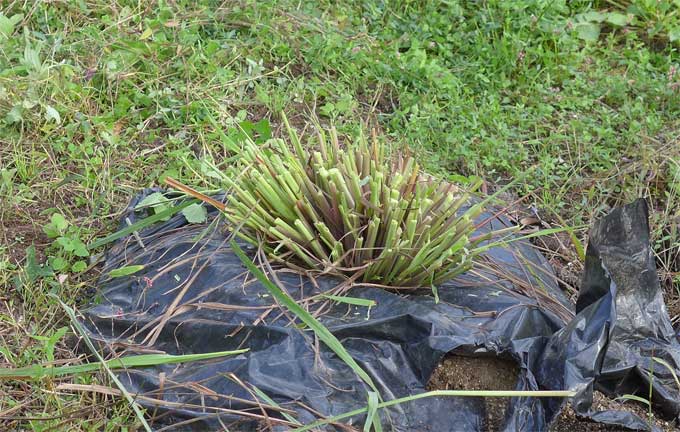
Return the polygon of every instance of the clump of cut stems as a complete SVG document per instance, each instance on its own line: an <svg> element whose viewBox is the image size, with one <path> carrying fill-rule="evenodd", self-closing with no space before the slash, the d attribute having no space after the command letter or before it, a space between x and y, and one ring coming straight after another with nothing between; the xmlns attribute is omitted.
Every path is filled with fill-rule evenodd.
<svg viewBox="0 0 680 432"><path fill-rule="evenodd" d="M290 142L274 138L263 145L245 140L239 160L231 172L225 173L224 178L231 190L224 213L238 230L237 235L256 245L262 245L272 259L298 269L353 277L357 280L397 287L429 287L459 275L471 268L474 258L488 248L481 243L512 228L474 237L475 223L491 197L484 200L472 199L482 180L463 188L423 173L414 159L401 153L388 156L385 143L373 134L371 142L363 134L342 147L335 129L318 129L316 142L306 146L284 118Z"/></svg>

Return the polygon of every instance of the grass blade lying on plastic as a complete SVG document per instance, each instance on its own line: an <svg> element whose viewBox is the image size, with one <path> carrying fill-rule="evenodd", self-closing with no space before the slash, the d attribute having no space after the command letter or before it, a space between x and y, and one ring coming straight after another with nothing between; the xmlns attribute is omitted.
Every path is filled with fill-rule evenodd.
<svg viewBox="0 0 680 432"><path fill-rule="evenodd" d="M239 350L226 352L210 353L206 353L182 356L143 355L113 359L105 361L88 336L86 331L80 322L77 318L73 309L61 301L56 295L49 294L57 300L68 316L74 328L83 338L91 352L97 357L98 361L95 365L97 368L102 367L116 385L133 409L137 417L147 431L151 432L151 428L145 420L144 415L132 396L112 371L112 368L138 367L162 364L175 363L179 361L192 361L203 360L230 355L238 354L248 350ZM186 358L192 358L192 360L186 360Z"/></svg>
<svg viewBox="0 0 680 432"><path fill-rule="evenodd" d="M514 236L510 238L498 239L477 248L478 251L483 252L495 247L504 246L514 242L527 240L538 237L555 234L563 232L568 232L585 227L587 224L574 227L566 227L550 228L541 230L520 236Z"/></svg>
<svg viewBox="0 0 680 432"><path fill-rule="evenodd" d="M433 397L555 397L570 398L576 395L575 391L562 390L548 391L520 391L516 390L504 391L482 390L437 390L378 403L376 409L380 409L424 398ZM293 432L302 432L310 430L315 430L325 425L339 422L341 420L359 415L368 412L369 407L367 406L348 412L323 419L293 430Z"/></svg>
<svg viewBox="0 0 680 432"><path fill-rule="evenodd" d="M139 420L146 431L151 432L151 429L144 416L140 408L130 393L106 364L104 360L88 336L87 333L78 320L73 309L61 301L56 295L50 294L53 297L58 301L69 317L72 324L76 330L83 338L91 352L95 355L107 373L110 378L115 384L124 396L132 408L138 420Z"/></svg>
<svg viewBox="0 0 680 432"><path fill-rule="evenodd" d="M264 400L268 404L279 409L281 407L272 399L260 389L254 385L251 384L253 390L257 396ZM282 416L287 420L297 425L303 425L299 421L286 412L281 412Z"/></svg>
<svg viewBox="0 0 680 432"><path fill-rule="evenodd" d="M378 404L379 402L377 394L373 392L368 392L367 414L366 419L364 425L363 432L370 432L372 426L374 431L375 432L382 432L382 427L379 413L378 412Z"/></svg>
<svg viewBox="0 0 680 432"><path fill-rule="evenodd" d="M199 201L192 199L145 218L114 233L96 240L88 245L88 249L92 250L117 240L128 235L145 228L179 212L190 205Z"/></svg>
<svg viewBox="0 0 680 432"><path fill-rule="evenodd" d="M355 372L375 393L380 394L369 375L359 366L334 335L307 311L299 305L280 288L273 283L269 279L253 262L238 245L233 239L230 244L232 249L251 273L254 276L259 280L276 300L285 307L310 328L317 336L327 346Z"/></svg>
<svg viewBox="0 0 680 432"><path fill-rule="evenodd" d="M323 297L336 302L348 304L358 306L368 307L372 307L376 305L376 301L367 299L353 297L343 296L330 295L324 294Z"/></svg>
<svg viewBox="0 0 680 432"><path fill-rule="evenodd" d="M44 366L38 364L20 368L0 368L0 379L37 379L48 376L52 377L101 371L103 367L111 370L153 366L167 364L184 363L211 359L245 353L248 349L241 350L181 355L157 354L147 354L110 359L103 362L99 361L80 365L62 366Z"/></svg>

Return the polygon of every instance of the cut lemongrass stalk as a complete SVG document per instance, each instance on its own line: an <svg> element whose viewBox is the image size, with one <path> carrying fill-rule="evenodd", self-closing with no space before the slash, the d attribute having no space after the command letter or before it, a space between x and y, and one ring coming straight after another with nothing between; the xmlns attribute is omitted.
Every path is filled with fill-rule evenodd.
<svg viewBox="0 0 680 432"><path fill-rule="evenodd" d="M440 282L470 268L475 259L490 248L515 240L503 238L517 228L505 228L475 236L475 232L486 222L479 219L486 207L502 193L522 179L517 179L488 197L475 199L473 195L483 182L477 179L462 187L439 180L420 171L417 161L408 154L391 153L375 133L361 134L353 140L341 140L334 128L324 129L316 122L318 141L308 147L283 115L288 140L274 139L262 144L246 138L240 145L234 166L220 177L228 193L226 206L215 203L234 226L234 231L252 243L258 238L265 252L276 261L297 269L315 270L366 282L380 282L398 286L429 287L433 281ZM210 202L208 197L171 179L171 186L203 201Z"/></svg>

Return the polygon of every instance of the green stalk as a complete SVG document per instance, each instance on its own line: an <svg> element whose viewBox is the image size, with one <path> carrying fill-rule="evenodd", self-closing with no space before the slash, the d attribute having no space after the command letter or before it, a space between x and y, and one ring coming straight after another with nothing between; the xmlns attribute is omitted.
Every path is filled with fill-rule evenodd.
<svg viewBox="0 0 680 432"><path fill-rule="evenodd" d="M490 390L437 390L381 402L376 405L377 410L400 404L411 402L415 400L432 397L548 397L571 398L576 395L576 391L562 390L522 391L514 390L506 391ZM368 412L368 406L334 416L323 419L293 430L293 432L302 432L310 430L317 430L325 425L337 423L341 420L359 415Z"/></svg>
<svg viewBox="0 0 680 432"><path fill-rule="evenodd" d="M299 232L304 236L307 243L311 246L313 250L317 255L317 257L325 261L330 261L329 257L328 257L320 244L312 232L308 228L302 220L298 219L294 223Z"/></svg>
<svg viewBox="0 0 680 432"><path fill-rule="evenodd" d="M281 112L281 115L286 129L289 135L290 141L291 141L296 152L299 160L306 160L307 154L302 147L298 136L294 129L290 125L286 116L285 113Z"/></svg>
<svg viewBox="0 0 680 432"><path fill-rule="evenodd" d="M380 220L376 215L368 222L368 230L367 239L365 243L365 246L368 257L368 261L374 258L375 252L377 234L380 227Z"/></svg>
<svg viewBox="0 0 680 432"><path fill-rule="evenodd" d="M98 361L79 365L61 366L45 366L38 364L30 366L18 368L0 368L0 379L12 379L16 380L25 379L39 379L45 377L54 377L68 375L74 375L92 372L97 372L106 367L112 370L154 366L166 364L170 364L192 362L217 358L245 353L249 349L243 349L239 350L204 353L185 355L153 354L149 354L130 356L110 359L102 362Z"/></svg>
<svg viewBox="0 0 680 432"><path fill-rule="evenodd" d="M291 298L279 287L270 281L268 277L247 257L243 251L233 240L231 244L232 249L250 271L267 289L279 303L283 305L311 329L322 342L329 348L355 372L368 386L374 392L379 393L375 385L370 377L359 365L346 350L338 339L306 310Z"/></svg>
<svg viewBox="0 0 680 432"><path fill-rule="evenodd" d="M362 276L363 280L395 284L438 281L467 269L478 255L504 241L488 242L504 234L504 229L471 239L477 219L488 203L521 179L517 179L495 193L462 211L470 202L472 194L481 186L481 180L476 181L463 190L421 172L415 159L407 155L386 156L387 146L374 136L369 141L363 133L342 148L336 130L332 128L325 131L316 123L318 148L307 151L286 117L281 115L288 134L288 140L275 139L261 145L246 139L239 153L240 161L223 180L231 191L225 213L228 220L245 230L240 236L252 243L264 237L266 253L298 269L310 268L351 276L346 268L365 267Z"/></svg>

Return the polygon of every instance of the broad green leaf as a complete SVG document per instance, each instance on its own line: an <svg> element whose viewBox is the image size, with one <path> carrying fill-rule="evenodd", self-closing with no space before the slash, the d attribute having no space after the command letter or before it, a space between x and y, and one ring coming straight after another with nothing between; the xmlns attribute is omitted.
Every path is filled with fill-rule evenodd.
<svg viewBox="0 0 680 432"><path fill-rule="evenodd" d="M76 238L73 238L71 244L72 242L73 248L73 252L76 256L81 257L88 257L89 253L87 247L80 239Z"/></svg>
<svg viewBox="0 0 680 432"><path fill-rule="evenodd" d="M19 104L15 104L10 111L8 111L5 117L5 121L10 124L19 123L23 121L23 107Z"/></svg>
<svg viewBox="0 0 680 432"><path fill-rule="evenodd" d="M16 14L10 17L6 17L4 14L0 13L0 36L5 38L9 38L13 33L15 29L16 24L20 22L23 18L23 14Z"/></svg>
<svg viewBox="0 0 680 432"><path fill-rule="evenodd" d="M575 27L578 37L582 39L587 41L594 42L598 40L600 32L600 25L595 23L585 22L583 23L578 23Z"/></svg>
<svg viewBox="0 0 680 432"><path fill-rule="evenodd" d="M165 211L172 206L169 199L159 192L156 192L149 195L142 200L135 208L137 210L151 208L156 215ZM163 220L167 220L171 217L169 216L160 219Z"/></svg>
<svg viewBox="0 0 680 432"><path fill-rule="evenodd" d="M50 259L50 264L53 270L55 271L59 271L64 269L67 267L68 263L66 260L60 257L55 257Z"/></svg>
<svg viewBox="0 0 680 432"><path fill-rule="evenodd" d="M606 22L610 24L618 27L622 27L630 23L631 17L625 14L620 13L616 12L610 12L606 14Z"/></svg>
<svg viewBox="0 0 680 432"><path fill-rule="evenodd" d="M147 28L140 36L139 38L140 40L144 40L148 39L153 35L153 31L151 28Z"/></svg>
<svg viewBox="0 0 680 432"><path fill-rule="evenodd" d="M335 105L331 102L329 102L325 104L319 109L319 113L324 116L329 117L335 112Z"/></svg>
<svg viewBox="0 0 680 432"><path fill-rule="evenodd" d="M62 237L57 238L56 242L64 251L69 252L73 252L75 247L71 238L62 236Z"/></svg>
<svg viewBox="0 0 680 432"><path fill-rule="evenodd" d="M670 29L668 33L669 39L671 42L675 42L680 40L680 26L676 27L674 27Z"/></svg>
<svg viewBox="0 0 680 432"><path fill-rule="evenodd" d="M254 124L253 129L259 134L258 141L261 142L265 142L271 138L271 127L267 119L262 119Z"/></svg>
<svg viewBox="0 0 680 432"><path fill-rule="evenodd" d="M606 14L604 13L599 12L595 11L591 11L587 12L577 16L577 18L581 18L586 21L591 22L599 23L603 22L606 18Z"/></svg>
<svg viewBox="0 0 680 432"><path fill-rule="evenodd" d="M50 238L55 238L59 236L60 236L61 232L60 232L55 228L53 224L49 223L44 226L43 227L43 232Z"/></svg>
<svg viewBox="0 0 680 432"><path fill-rule="evenodd" d="M42 63L40 59L39 50L31 48L28 44L24 50L24 55L23 62L26 67L34 71L38 71L42 68Z"/></svg>
<svg viewBox="0 0 680 432"><path fill-rule="evenodd" d="M64 233L68 227L69 223L64 217L64 216L58 213L55 213L51 216L50 223L44 226L43 230L48 237L55 238Z"/></svg>
<svg viewBox="0 0 680 432"><path fill-rule="evenodd" d="M115 269L109 272L109 277L114 278L127 276L138 272L144 269L146 267L143 265L130 265Z"/></svg>
<svg viewBox="0 0 680 432"><path fill-rule="evenodd" d="M207 209L202 205L198 203L194 203L183 209L182 213L188 222L192 224L197 224L204 223L207 218Z"/></svg>
<svg viewBox="0 0 680 432"><path fill-rule="evenodd" d="M26 250L26 259L25 272L28 279L30 283L36 280L41 277L46 277L51 276L54 274L52 270L49 266L41 266L38 262L36 257L36 253L34 245L30 245Z"/></svg>
<svg viewBox="0 0 680 432"><path fill-rule="evenodd" d="M10 124L17 123L21 123L24 119L24 109L20 104L16 104L9 110L5 116L5 121Z"/></svg>
<svg viewBox="0 0 680 432"><path fill-rule="evenodd" d="M45 108L45 119L48 121L53 120L56 124L60 124L61 122L61 118L59 113L56 109L49 105L48 104Z"/></svg>
<svg viewBox="0 0 680 432"><path fill-rule="evenodd" d="M87 264L86 262L81 260L74 263L71 267L71 271L75 273L79 273L82 272L87 269Z"/></svg>
<svg viewBox="0 0 680 432"><path fill-rule="evenodd" d="M0 36L7 38L14 32L14 25L10 20L10 19L0 13Z"/></svg>
<svg viewBox="0 0 680 432"><path fill-rule="evenodd" d="M54 213L51 217L51 221L55 226L55 228L61 232L62 232L67 228L69 224L67 220L66 220L64 216L58 213Z"/></svg>

